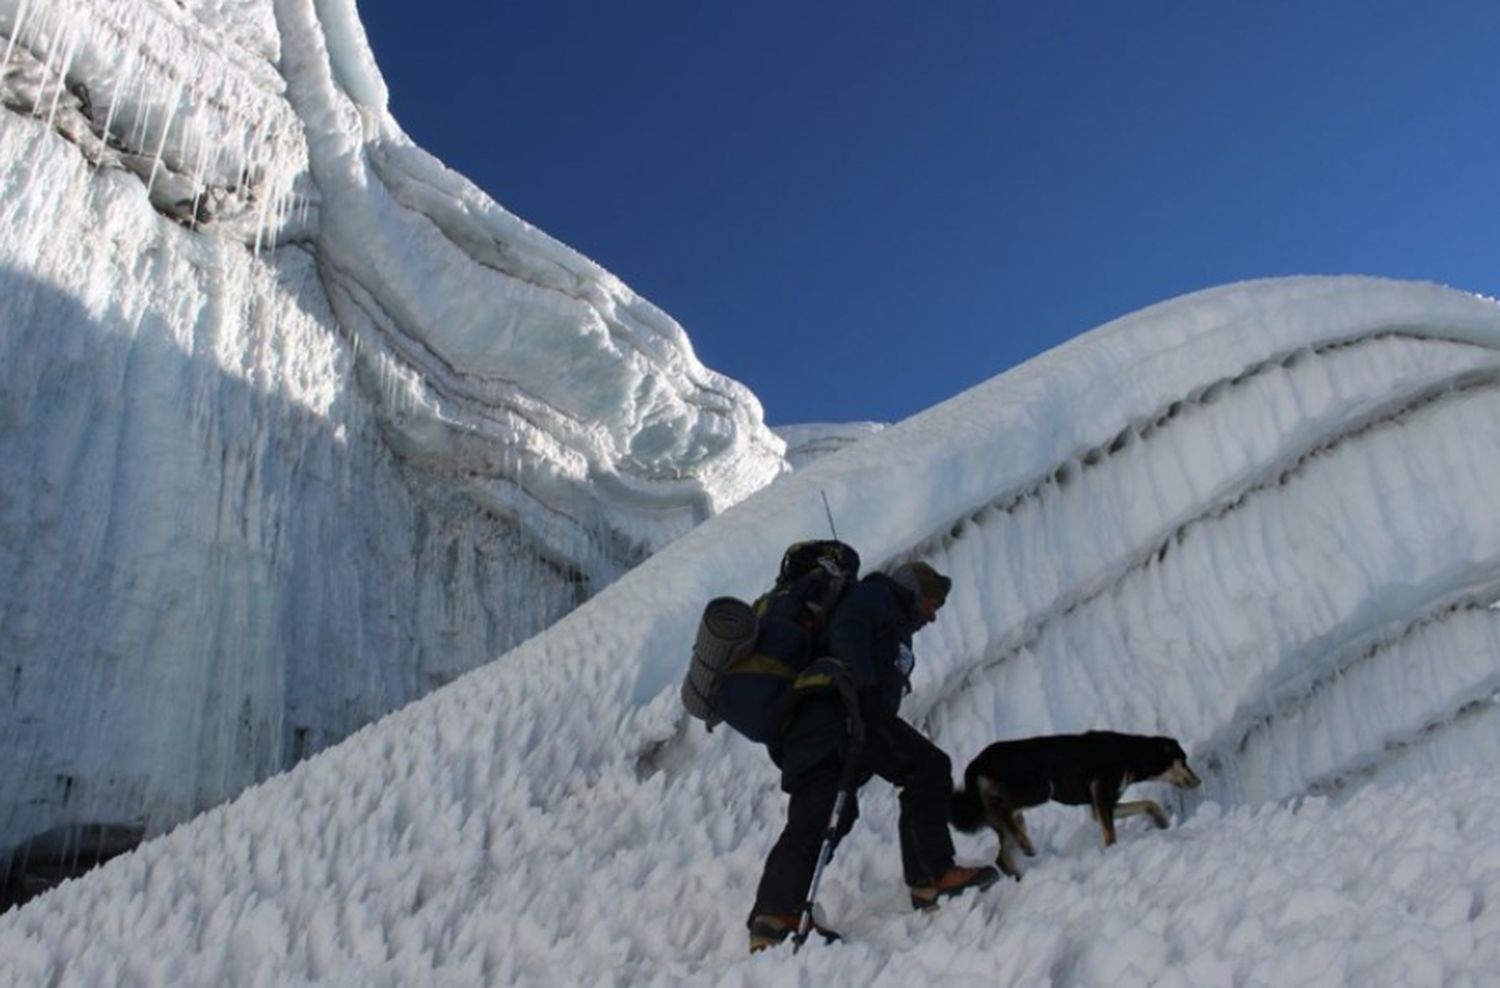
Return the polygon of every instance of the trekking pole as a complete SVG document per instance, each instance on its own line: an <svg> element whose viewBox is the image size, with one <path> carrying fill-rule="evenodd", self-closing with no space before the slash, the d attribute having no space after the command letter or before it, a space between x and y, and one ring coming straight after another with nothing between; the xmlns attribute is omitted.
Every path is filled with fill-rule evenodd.
<svg viewBox="0 0 1500 988"><path fill-rule="evenodd" d="M849 753L834 804L802 911L797 930L793 937L793 955L797 953L806 941L813 927L813 910L818 886L823 872L832 855L834 845L838 839L838 829L844 810L854 786L855 769L857 764L858 748L852 748Z"/></svg>

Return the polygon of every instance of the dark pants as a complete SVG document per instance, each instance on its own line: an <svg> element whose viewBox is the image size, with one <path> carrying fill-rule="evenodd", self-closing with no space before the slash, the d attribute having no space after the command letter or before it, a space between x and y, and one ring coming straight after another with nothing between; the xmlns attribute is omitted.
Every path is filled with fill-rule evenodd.
<svg viewBox="0 0 1500 988"><path fill-rule="evenodd" d="M854 776L856 787L876 774L899 789L899 833L904 875L908 885L928 885L953 865L954 848L948 827L952 789L950 757L911 726L893 716L868 732ZM801 913L843 775L842 759L834 757L807 772L791 790L786 825L767 858L751 915ZM839 824L837 838L846 835L858 816L857 799L849 799Z"/></svg>

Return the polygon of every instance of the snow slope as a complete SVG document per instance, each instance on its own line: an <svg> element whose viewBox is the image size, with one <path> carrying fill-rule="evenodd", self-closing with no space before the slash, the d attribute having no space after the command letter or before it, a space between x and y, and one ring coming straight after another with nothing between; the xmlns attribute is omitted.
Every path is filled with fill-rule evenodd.
<svg viewBox="0 0 1500 988"><path fill-rule="evenodd" d="M55 823L137 821L156 834L525 640L676 535L782 473L784 444L765 427L758 401L742 386L700 365L682 328L597 265L513 216L409 142L394 121L350 0L0 0L0 587L0 852Z"/></svg>
<svg viewBox="0 0 1500 988"><path fill-rule="evenodd" d="M17 984L912 984L1492 984L1500 955L1500 787L1494 775L1500 520L1491 505L1500 465L1500 307L1445 288L1354 278L1306 278L1234 285L1165 303L1110 324L785 478L672 543L541 636L131 855L0 919L0 977ZM861 823L833 864L822 898L829 922L853 935L852 944L744 957L744 914L783 809L773 770L756 746L686 721L675 697L697 609L709 594L755 592L789 540L824 532L823 495L870 567L921 556L956 579L940 621L919 636L915 691L905 710L962 764L992 738L1098 727L1177 734L1208 780L1165 833L1131 823L1107 853L1080 811L1046 807L1031 816L1042 850L1025 879L921 918L904 909L891 796L876 782L865 793ZM961 854L987 857L990 840L965 840Z"/></svg>
<svg viewBox="0 0 1500 988"><path fill-rule="evenodd" d="M828 455L881 430L886 427L886 423L862 422L845 423L809 423L791 426L780 426L773 430L786 444L786 460L793 469L799 469L818 458Z"/></svg>

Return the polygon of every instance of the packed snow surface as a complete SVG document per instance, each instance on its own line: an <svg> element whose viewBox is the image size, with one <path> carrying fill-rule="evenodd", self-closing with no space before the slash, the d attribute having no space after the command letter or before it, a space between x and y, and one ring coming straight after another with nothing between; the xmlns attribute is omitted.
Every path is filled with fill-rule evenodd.
<svg viewBox="0 0 1500 988"><path fill-rule="evenodd" d="M1306 278L1235 285L1175 300L1119 320L789 476L680 538L539 637L219 809L0 919L0 980L18 984L995 985L1493 984L1500 965L1500 724L1495 697L1500 685L1500 521L1491 496L1500 480L1500 307L1438 286L1349 278ZM826 533L824 494L843 537L861 549L869 569L920 556L954 577L954 591L936 625L918 635L915 689L904 710L962 765L991 739L1096 728L1176 735L1206 780L1187 800L1141 785L1173 810L1169 831L1132 819L1107 851L1084 810L1046 806L1028 817L1040 850L1024 877L925 916L909 913L900 877L892 794L876 781L864 791L860 824L834 860L819 898L827 921L850 942L745 956L745 912L784 808L774 769L758 746L687 720L676 699L697 612L708 596L760 590L788 541ZM994 838L961 838L964 860L988 858Z"/></svg>
<svg viewBox="0 0 1500 988"><path fill-rule="evenodd" d="M786 443L786 458L792 469L799 469L817 459L830 454L879 431L886 427L886 423L864 422L844 423L812 423L775 427L773 431Z"/></svg>

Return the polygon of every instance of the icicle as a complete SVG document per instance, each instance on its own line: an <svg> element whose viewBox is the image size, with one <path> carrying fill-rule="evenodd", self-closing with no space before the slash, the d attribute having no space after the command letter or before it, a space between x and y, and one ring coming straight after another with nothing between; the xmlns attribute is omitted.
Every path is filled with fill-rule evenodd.
<svg viewBox="0 0 1500 988"><path fill-rule="evenodd" d="M57 80L47 119L47 125L50 130L54 127L57 111L60 104L62 95L66 88L66 78L77 48L79 31L74 29L71 25L66 25L63 29L65 33L65 43L60 46L62 53L56 69Z"/></svg>
<svg viewBox="0 0 1500 988"><path fill-rule="evenodd" d="M116 88L116 93L111 97L103 125L101 136L107 142L109 141L116 111L122 101L118 95L119 90L129 83L127 82ZM130 50L127 54L127 59L120 74L120 79L129 80L134 72L138 72L137 63L140 57L136 51Z"/></svg>
<svg viewBox="0 0 1500 988"><path fill-rule="evenodd" d="M143 146L151 112L151 106L148 100L148 91L147 68L143 63L136 78L137 84L134 104L141 107L141 113L135 123L135 129L129 140L125 142L131 149L138 149Z"/></svg>
<svg viewBox="0 0 1500 988"><path fill-rule="evenodd" d="M24 29L30 0L20 0L12 33L7 44L3 61L0 61L0 77L4 72L8 68L14 48Z"/></svg>
<svg viewBox="0 0 1500 988"><path fill-rule="evenodd" d="M269 248L275 250L278 232L284 227L286 219L285 176L287 171L284 152L281 147L281 130L275 127L268 127L267 146L271 149L270 154L262 163L267 212L266 231Z"/></svg>
<svg viewBox="0 0 1500 988"><path fill-rule="evenodd" d="M272 191L267 170L268 165L261 168L261 186L263 186L260 205L255 212L255 255L260 256L261 247L270 222L270 208L272 208ZM245 161L243 167L246 183L253 180L251 176L255 165L262 165L255 158L253 148L262 146L267 138L266 130L269 125L264 118L258 122L245 144Z"/></svg>
<svg viewBox="0 0 1500 988"><path fill-rule="evenodd" d="M180 81L174 91L163 117L160 136L152 160L152 165L146 188L148 199L154 186L154 181L161 164L161 160L176 111L180 105L183 97L184 86Z"/></svg>
<svg viewBox="0 0 1500 988"><path fill-rule="evenodd" d="M190 136L184 134L184 153L190 148L195 154L195 160L191 172L192 183L195 189L191 205L191 225L196 228L203 209L203 203L208 190L206 176L209 164L208 157L211 142L202 136L201 127L194 122L194 130L198 132Z"/></svg>

